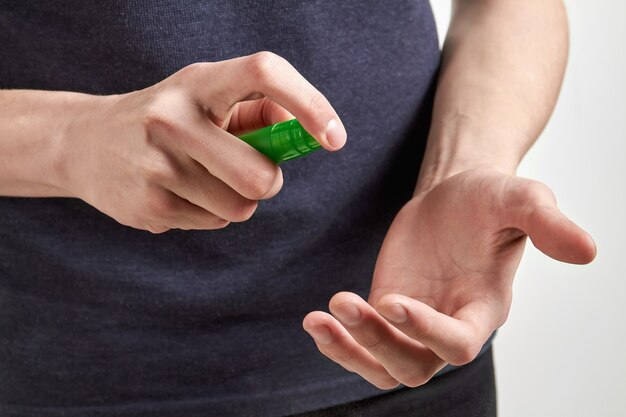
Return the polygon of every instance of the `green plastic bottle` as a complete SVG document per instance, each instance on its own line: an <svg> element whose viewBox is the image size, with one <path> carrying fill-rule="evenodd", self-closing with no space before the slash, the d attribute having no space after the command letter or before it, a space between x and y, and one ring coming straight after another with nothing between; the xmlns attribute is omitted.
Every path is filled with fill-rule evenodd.
<svg viewBox="0 0 626 417"><path fill-rule="evenodd" d="M275 124L240 136L241 139L277 163L306 155L321 147L321 146L301 125L296 119Z"/></svg>

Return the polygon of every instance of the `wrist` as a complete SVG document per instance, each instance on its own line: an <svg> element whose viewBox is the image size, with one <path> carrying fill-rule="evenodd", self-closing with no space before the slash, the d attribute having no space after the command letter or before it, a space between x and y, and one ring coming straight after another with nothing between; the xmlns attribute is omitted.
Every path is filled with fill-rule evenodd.
<svg viewBox="0 0 626 417"><path fill-rule="evenodd" d="M510 175L514 175L521 159L527 149L525 145L529 141L520 137L519 133L504 129L490 128L475 128L466 124L441 123L444 128L433 127L430 133L426 150L421 166L414 195L429 190L448 178L462 172L473 169L490 169Z"/></svg>
<svg viewBox="0 0 626 417"><path fill-rule="evenodd" d="M60 169L63 165L63 146L66 127L71 118L66 109L73 93L29 90L0 90L0 100L3 110L0 114L0 195L32 197L69 196L63 188L59 173Z"/></svg>
<svg viewBox="0 0 626 417"><path fill-rule="evenodd" d="M453 176L466 171L476 169L487 169L500 172L509 175L515 175L516 169L511 165L488 159L471 159L442 160L439 162L426 163L426 160L422 165L414 193L414 195L430 190L440 183Z"/></svg>
<svg viewBox="0 0 626 417"><path fill-rule="evenodd" d="M102 114L110 108L109 103L113 102L117 96L100 96L77 93L65 93L59 104L61 113L59 117L64 120L57 126L56 137L56 147L52 156L51 175L55 185L64 192L66 196L77 197L81 194L79 183L83 174L83 167L88 166L94 161L89 161L89 152L96 144L90 140L98 136L106 121L111 119L111 115Z"/></svg>

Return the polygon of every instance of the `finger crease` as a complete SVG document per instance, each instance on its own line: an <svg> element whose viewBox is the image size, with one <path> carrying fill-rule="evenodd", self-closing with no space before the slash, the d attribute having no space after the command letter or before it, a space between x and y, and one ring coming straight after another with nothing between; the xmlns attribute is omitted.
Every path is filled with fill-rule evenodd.
<svg viewBox="0 0 626 417"><path fill-rule="evenodd" d="M363 346L369 349L375 348L376 347L380 344L382 339L380 338L379 338L372 342L365 342Z"/></svg>

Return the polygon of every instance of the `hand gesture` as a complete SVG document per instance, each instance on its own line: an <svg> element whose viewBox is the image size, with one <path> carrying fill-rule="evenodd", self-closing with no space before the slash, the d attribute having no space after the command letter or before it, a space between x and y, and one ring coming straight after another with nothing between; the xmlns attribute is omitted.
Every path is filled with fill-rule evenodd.
<svg viewBox="0 0 626 417"><path fill-rule="evenodd" d="M471 170L453 176L431 189L415 196L397 214L388 232L377 260L370 294L367 302L354 293L340 292L329 301L332 315L322 312L312 312L304 319L303 326L311 334L322 353L348 370L357 373L380 389L389 389L401 383L413 387L423 384L447 363L454 365L466 364L475 358L490 335L505 322L510 308L514 275L522 255L527 235L539 250L557 260L574 263L588 263L594 259L596 248L589 235L565 217L558 209L552 192L541 183L489 170Z"/></svg>
<svg viewBox="0 0 626 417"><path fill-rule="evenodd" d="M326 98L297 72L285 59L267 51L225 61L192 64L160 82L143 90L120 95L99 97L84 95L69 124L62 145L61 171L64 175L60 185L70 196L79 197L122 224L159 233L173 228L188 229L215 229L224 227L231 222L245 221L252 216L260 200L271 198L279 192L283 181L280 167L234 135L296 117L309 132L328 150L338 150L346 141L346 132L338 116Z"/></svg>

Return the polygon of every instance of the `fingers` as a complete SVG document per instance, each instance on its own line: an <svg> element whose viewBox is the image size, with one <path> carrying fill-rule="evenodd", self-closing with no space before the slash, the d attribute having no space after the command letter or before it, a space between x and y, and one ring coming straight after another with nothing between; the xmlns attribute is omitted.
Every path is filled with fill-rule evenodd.
<svg viewBox="0 0 626 417"><path fill-rule="evenodd" d="M450 317L417 300L398 294L389 294L381 298L377 308L378 312L356 294L342 292L334 296L330 303L332 315L321 312L312 312L304 318L303 327L313 337L320 352L350 371L355 372L381 389L391 389L399 382L411 387L422 385L447 363L458 366L466 364L474 359L488 338L504 319L499 316L497 308L482 300L470 303L457 312L458 317Z"/></svg>
<svg viewBox="0 0 626 417"><path fill-rule="evenodd" d="M144 190L140 196L146 200L147 213L138 213L141 217L150 215L151 210L158 212L146 222L138 220L125 223L147 223L154 232L164 231L168 228L191 228L195 224L200 229L213 229L223 227L230 221L244 221L249 219L257 208L258 200L270 198L278 193L283 183L282 171L274 162L239 139L212 124L199 122L192 117L177 119L166 113L157 113L148 118L149 141L138 159L137 181ZM181 200L173 204L171 196L163 196L159 189L167 190ZM181 216L178 222L173 218L164 223L163 218L177 213ZM182 206L188 207L183 211Z"/></svg>
<svg viewBox="0 0 626 417"><path fill-rule="evenodd" d="M254 213L258 205L257 201L245 198L218 178L212 175L199 163L190 159L185 166L185 172L180 176L167 180L162 183L180 197L225 220L233 222L240 222L248 220Z"/></svg>
<svg viewBox="0 0 626 417"><path fill-rule="evenodd" d="M224 182L242 196L251 200L267 199L277 194L282 186L283 180L281 169L268 158L244 142L228 133L214 126L196 128L193 134L195 138L186 149L188 155L205 167L210 173Z"/></svg>
<svg viewBox="0 0 626 417"><path fill-rule="evenodd" d="M284 59L270 52L260 52L255 54L224 61L207 64L197 64L187 71L192 79L190 91L198 102L211 109L216 124L220 125L236 103L253 98L266 97L279 104L295 116L306 130L318 140L322 146L329 150L337 150L345 144L346 132L339 117L327 99L314 87L290 64Z"/></svg>
<svg viewBox="0 0 626 417"><path fill-rule="evenodd" d="M192 230L212 230L221 229L227 226L230 222L215 215L215 214L208 212L202 208L182 199L179 199L179 207L176 209L170 212L166 219L166 225L173 229Z"/></svg>
<svg viewBox="0 0 626 417"><path fill-rule="evenodd" d="M357 343L336 319L327 313L319 312L312 312L307 315L303 322L303 327L313 338L320 352L349 371L357 373L374 385L381 389L390 389L398 386L398 381L389 375L383 366L364 348Z"/></svg>
<svg viewBox="0 0 626 417"><path fill-rule="evenodd" d="M196 230L212 230L224 228L229 224L229 221L223 219L183 199L171 192L164 189L160 189L154 193L154 195L145 208L144 214L147 218L146 229L153 233L161 233L173 229Z"/></svg>
<svg viewBox="0 0 626 417"><path fill-rule="evenodd" d="M355 294L344 292L336 294L331 300L330 305L331 312L357 343L372 355L387 371L394 378L405 385L413 387L421 385L428 381L433 375L445 365L445 361L440 358L432 351L419 342L410 338L394 327L366 302Z"/></svg>
<svg viewBox="0 0 626 417"><path fill-rule="evenodd" d="M278 193L283 183L282 171L274 162L222 128L229 128L232 133L258 128L297 116L303 127L328 149L339 149L345 142L346 132L338 116L326 98L307 81L285 60L274 54L265 52L226 61L190 65L152 88L128 97L134 108L138 106L142 109L139 120L146 139L142 144L141 159L148 162L139 164L140 173L146 172L139 188L152 190L154 185L169 190L180 199L173 204L170 197L161 198L173 212L185 212L188 216L179 223L184 228L195 224L202 228L220 227L231 221L243 221L249 219L257 207L257 200L270 198ZM126 223L146 223L156 232L166 226L139 217ZM151 195L151 191L144 191L141 195Z"/></svg>
<svg viewBox="0 0 626 417"><path fill-rule="evenodd" d="M478 354L483 345L491 334L499 325L498 318L500 314L496 311L490 311L488 303L477 302L467 305L456 314L461 318L452 317L439 312L428 305L412 298L397 294L388 294L381 298L376 308L378 312L398 329L409 337L422 343L445 361L453 365L463 365L472 361Z"/></svg>
<svg viewBox="0 0 626 417"><path fill-rule="evenodd" d="M235 136L281 122L293 119L295 117L280 105L266 98L242 102L236 104L233 110L227 130Z"/></svg>
<svg viewBox="0 0 626 417"><path fill-rule="evenodd" d="M518 228L528 235L535 246L545 254L555 259L570 263L585 264L590 262L596 257L596 246L591 236L565 216L558 208L553 193L544 185L534 181L519 179L517 185L512 187L507 197L508 201L507 205L511 207L507 219L512 227Z"/></svg>

